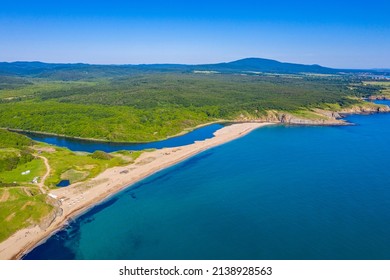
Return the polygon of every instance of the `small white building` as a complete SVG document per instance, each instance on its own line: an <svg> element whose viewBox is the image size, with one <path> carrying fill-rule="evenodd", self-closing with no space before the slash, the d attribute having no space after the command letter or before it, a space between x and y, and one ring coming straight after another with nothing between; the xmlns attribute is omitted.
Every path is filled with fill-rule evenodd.
<svg viewBox="0 0 390 280"><path fill-rule="evenodd" d="M49 193L48 196L54 199L57 199L58 197L58 196L51 193Z"/></svg>

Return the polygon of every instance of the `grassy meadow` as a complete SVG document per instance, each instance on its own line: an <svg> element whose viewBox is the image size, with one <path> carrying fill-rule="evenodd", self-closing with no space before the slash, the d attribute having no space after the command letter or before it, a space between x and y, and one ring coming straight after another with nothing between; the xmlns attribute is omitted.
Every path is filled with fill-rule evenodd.
<svg viewBox="0 0 390 280"><path fill-rule="evenodd" d="M55 208L47 201L47 194L42 193L37 184L32 182L35 177L39 177L38 182L40 182L42 177L47 171L44 161L41 157L47 158L51 169L48 177L44 183L47 188L52 189L62 180L70 180L71 183L81 182L94 177L109 167L118 166L132 163L143 151L124 151L108 154L99 150L94 153L87 153L73 152L67 149L56 147L42 143L35 142L25 136L12 132L0 129L0 230L0 242L5 239L18 230L27 227L39 224ZM22 174L29 169L30 174Z"/></svg>

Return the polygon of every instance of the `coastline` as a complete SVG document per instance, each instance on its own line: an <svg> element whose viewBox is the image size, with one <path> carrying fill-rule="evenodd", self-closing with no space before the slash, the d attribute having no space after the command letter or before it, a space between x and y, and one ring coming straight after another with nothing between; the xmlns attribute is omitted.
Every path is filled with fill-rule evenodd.
<svg viewBox="0 0 390 280"><path fill-rule="evenodd" d="M67 135L48 132L35 131L15 128L4 127L0 127L0 129L4 129L10 131L19 133L34 134L43 136L58 137L69 139L94 142L99 143L137 144L158 142L181 136L203 127L214 124L227 124L255 122L264 122L278 124L305 125L327 126L330 125L351 125L342 119L345 115L356 114L362 114L383 113L390 112L390 107L387 105L374 104L372 101L379 100L390 100L390 97L378 96L372 96L369 98L361 99L367 101L366 104L358 104L335 111L316 108L314 107L307 111L317 115L321 119L311 119L295 115L291 112L272 110L267 111L265 116L261 117L250 117L242 116L235 119L220 119L200 124L193 127L187 128L176 134L161 139L149 141L113 141L109 140L84 137L69 136Z"/></svg>
<svg viewBox="0 0 390 280"><path fill-rule="evenodd" d="M161 170L165 169L208 149L218 146L241 137L260 127L274 124L269 122L248 122L244 123L237 123L221 128L214 133L214 137L188 145L174 148L166 148L143 153L135 162L129 165L120 167L114 167L106 170L94 178L86 182L75 183L67 187L53 190L49 193L54 204L59 205L54 216L50 224L47 228L42 228L38 225L18 231L0 244L0 259L19 259L24 255L64 226L68 220L81 214L97 204L120 191L149 176Z"/></svg>

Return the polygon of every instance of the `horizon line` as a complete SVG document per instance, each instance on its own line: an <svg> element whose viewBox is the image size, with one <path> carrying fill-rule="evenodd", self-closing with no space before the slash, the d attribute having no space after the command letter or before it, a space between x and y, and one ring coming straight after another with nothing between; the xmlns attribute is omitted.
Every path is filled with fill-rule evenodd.
<svg viewBox="0 0 390 280"><path fill-rule="evenodd" d="M77 62L49 62L37 60L26 60L4 61L0 61L0 63L7 63L11 64L14 63L33 63L52 64L75 65L79 64L83 65L102 66L132 66L155 65L171 65L192 66L197 66L208 65L221 64L226 63L226 64L243 60L250 59L268 60L280 63L290 64L294 64L310 66L318 66L331 69L340 70L390 70L390 67L368 68L350 68L348 67L344 68L324 66L316 63L312 64L308 64L296 62L292 62L280 61L275 59L256 57L245 57L239 59L228 61L224 61L212 63L201 63L197 64L187 63L173 63L169 62L151 63L99 63Z"/></svg>

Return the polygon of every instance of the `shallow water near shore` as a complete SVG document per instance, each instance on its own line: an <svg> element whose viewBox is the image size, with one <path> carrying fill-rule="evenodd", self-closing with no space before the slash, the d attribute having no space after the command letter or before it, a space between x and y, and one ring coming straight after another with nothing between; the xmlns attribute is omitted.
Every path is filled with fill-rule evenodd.
<svg viewBox="0 0 390 280"><path fill-rule="evenodd" d="M377 114L373 115L351 116L346 119L356 126L328 127L271 126L259 129L244 137L204 152L185 161L145 179L85 213L25 256L25 259L390 259L390 181L389 177L390 141L390 114Z"/></svg>

